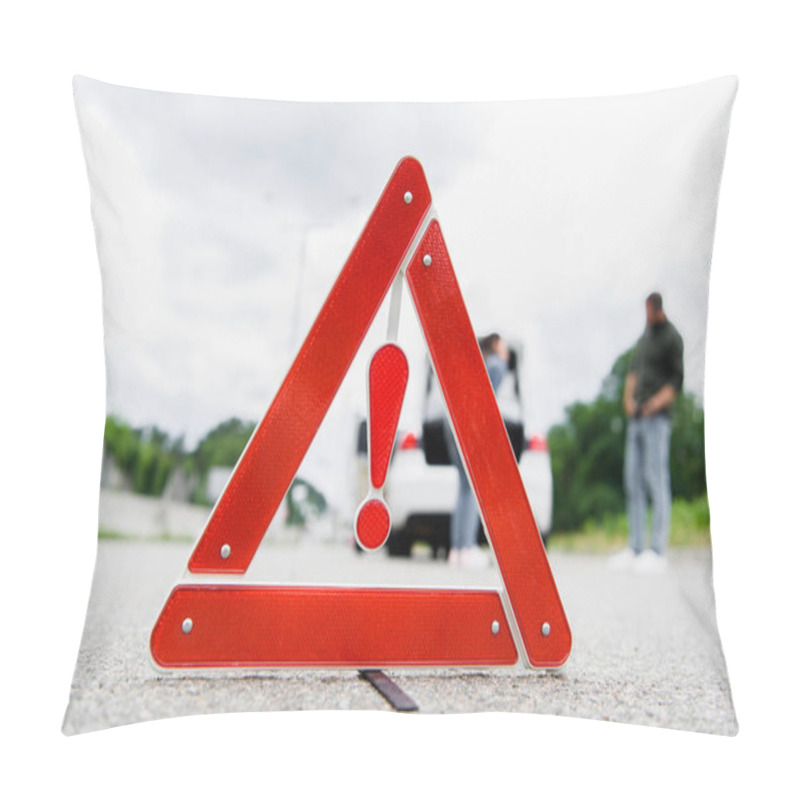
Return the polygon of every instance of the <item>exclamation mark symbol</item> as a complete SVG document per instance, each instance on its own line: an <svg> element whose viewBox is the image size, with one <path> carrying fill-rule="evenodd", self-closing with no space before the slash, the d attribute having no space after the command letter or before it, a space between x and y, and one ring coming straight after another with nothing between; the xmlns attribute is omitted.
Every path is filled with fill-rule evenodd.
<svg viewBox="0 0 800 800"><path fill-rule="evenodd" d="M408 378L408 362L401 348L394 344L384 344L372 357L369 368L368 381L368 447L371 487L369 493L356 512L355 527L356 538L362 549L377 550L386 542L391 528L391 520L389 510L383 498L383 489L394 444L401 409Z"/></svg>

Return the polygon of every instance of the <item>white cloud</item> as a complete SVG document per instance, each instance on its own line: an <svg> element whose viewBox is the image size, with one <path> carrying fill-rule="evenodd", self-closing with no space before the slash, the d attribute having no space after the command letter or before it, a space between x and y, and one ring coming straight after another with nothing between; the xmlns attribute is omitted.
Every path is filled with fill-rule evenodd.
<svg viewBox="0 0 800 800"><path fill-rule="evenodd" d="M408 153L417 156L425 167L449 250L477 333L495 329L525 345L524 388L531 427L543 431L560 418L566 403L593 398L617 355L634 342L644 326L643 298L655 288L663 292L667 311L686 338L687 388L702 392L707 280L719 169L710 154L719 150L718 141L703 135L727 108L730 87L720 82L633 98L532 103L352 105L271 103L123 90L81 80L77 94L90 174L104 285L109 410L138 425L155 424L192 443L221 420L234 415L256 420L264 413L397 160ZM367 355L382 341L386 315L381 312L304 467L323 481L349 436L353 418L364 409ZM406 293L400 338L409 351L412 373L402 424L414 425L422 389L423 344Z"/></svg>

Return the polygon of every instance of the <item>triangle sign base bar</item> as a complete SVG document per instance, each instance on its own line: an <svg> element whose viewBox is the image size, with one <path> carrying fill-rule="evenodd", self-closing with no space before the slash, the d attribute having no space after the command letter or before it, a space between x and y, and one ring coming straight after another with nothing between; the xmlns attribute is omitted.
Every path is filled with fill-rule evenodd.
<svg viewBox="0 0 800 800"><path fill-rule="evenodd" d="M226 584L187 584L174 588L151 635L151 652L156 663L163 668L232 667L270 668L275 667L334 667L373 668L459 665L464 666L500 666L517 664L518 654L497 590L384 589L363 587L277 586Z"/></svg>
<svg viewBox="0 0 800 800"><path fill-rule="evenodd" d="M546 668L560 667L570 655L571 633L486 370L437 220L425 225L432 199L420 164L408 157L399 163L310 331L278 394L251 438L188 563L190 573L245 573L394 278L405 263L405 276L443 394L463 462L466 466L505 588L503 595L495 590L347 588L196 583L176 585L151 634L151 655L161 667L286 667L492 666L517 664L520 654L527 665Z"/></svg>

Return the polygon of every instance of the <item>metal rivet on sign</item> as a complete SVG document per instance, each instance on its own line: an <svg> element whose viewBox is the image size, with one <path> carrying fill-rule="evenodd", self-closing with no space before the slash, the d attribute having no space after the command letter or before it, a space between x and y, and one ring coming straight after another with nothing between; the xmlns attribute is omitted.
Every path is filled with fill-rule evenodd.
<svg viewBox="0 0 800 800"><path fill-rule="evenodd" d="M182 623L181 628L184 634L190 633L193 627L193 622L191 618L185 618Z"/></svg>
<svg viewBox="0 0 800 800"><path fill-rule="evenodd" d="M498 634L500 629L500 625L499 621L495 620L492 623L491 627L491 631L494 635Z"/></svg>
<svg viewBox="0 0 800 800"><path fill-rule="evenodd" d="M231 549L230 545L226 543L222 546L220 550L220 554L223 559L227 559L230 555Z"/></svg>
<svg viewBox="0 0 800 800"><path fill-rule="evenodd" d="M423 258L423 264L426 266L430 266L432 262L432 257L428 254L426 254Z"/></svg>
<svg viewBox="0 0 800 800"><path fill-rule="evenodd" d="M404 195L404 200L406 204L410 204L413 198L413 196L411 192L410 191L406 191Z"/></svg>
<svg viewBox="0 0 800 800"><path fill-rule="evenodd" d="M543 637L544 636L548 636L550 633L551 628L549 622L544 622L541 629Z"/></svg>

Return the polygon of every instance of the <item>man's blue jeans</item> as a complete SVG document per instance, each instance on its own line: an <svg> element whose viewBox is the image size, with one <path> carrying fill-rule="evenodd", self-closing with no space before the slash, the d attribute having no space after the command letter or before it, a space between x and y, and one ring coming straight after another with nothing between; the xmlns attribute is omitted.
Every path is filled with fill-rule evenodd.
<svg viewBox="0 0 800 800"><path fill-rule="evenodd" d="M669 464L671 421L666 415L661 414L651 417L630 418L627 425L624 473L629 529L629 546L638 555L644 548L648 496L653 505L651 548L661 555L665 552L669 537L671 509L671 486Z"/></svg>

